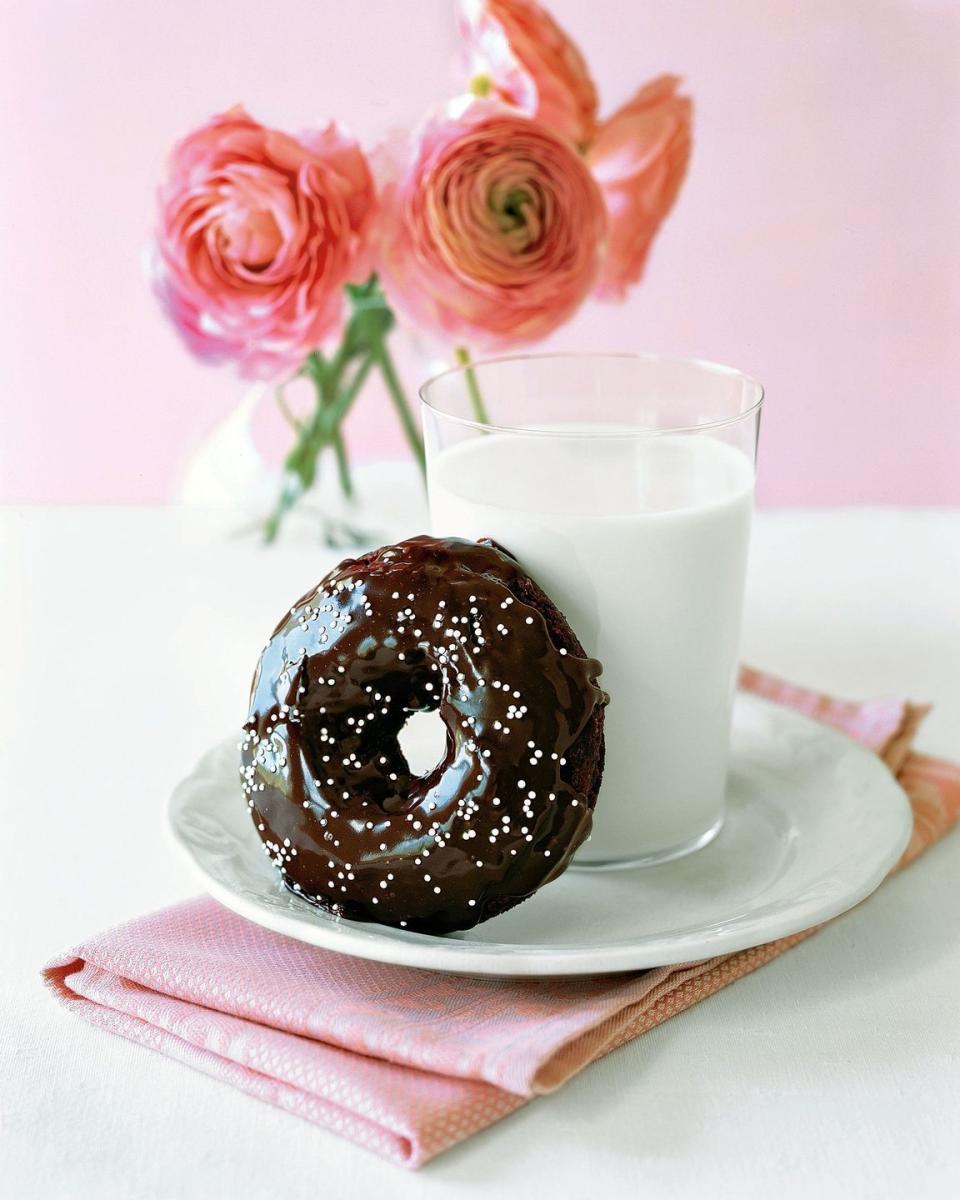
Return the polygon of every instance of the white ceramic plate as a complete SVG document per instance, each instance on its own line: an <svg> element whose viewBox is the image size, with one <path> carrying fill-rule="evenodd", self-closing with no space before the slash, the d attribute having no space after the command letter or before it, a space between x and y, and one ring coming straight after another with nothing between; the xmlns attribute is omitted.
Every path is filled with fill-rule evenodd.
<svg viewBox="0 0 960 1200"><path fill-rule="evenodd" d="M697 960L758 945L817 924L852 907L876 888L906 847L913 822L908 801L884 765L875 756L843 736L769 702L741 694L736 703L727 819L719 836L705 848L685 858L658 866L611 872L570 871L520 906L467 932L440 937L336 918L313 908L282 887L252 826L237 781L237 739L213 748L170 797L169 824L175 841L214 898L247 919L302 941L353 956L415 967L481 976L530 977L602 974Z"/></svg>

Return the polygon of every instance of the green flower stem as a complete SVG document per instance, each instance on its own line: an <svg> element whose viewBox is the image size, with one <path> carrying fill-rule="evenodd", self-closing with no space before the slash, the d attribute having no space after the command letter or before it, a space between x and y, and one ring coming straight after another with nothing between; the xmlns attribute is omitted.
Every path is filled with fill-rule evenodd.
<svg viewBox="0 0 960 1200"><path fill-rule="evenodd" d="M322 395L334 398L338 395L343 374L350 359L350 351L348 347L346 337L341 343L329 366L324 365L321 359L322 383Z"/></svg>
<svg viewBox="0 0 960 1200"><path fill-rule="evenodd" d="M277 405L285 419L295 431L301 432L303 428L303 422L298 419L290 409L287 403L285 393L286 382L283 384L278 384L275 389L275 397Z"/></svg>
<svg viewBox="0 0 960 1200"><path fill-rule="evenodd" d="M374 364L373 354L368 354L363 360L349 383L332 402L325 412L328 423L338 430L341 422L347 414L363 385Z"/></svg>
<svg viewBox="0 0 960 1200"><path fill-rule="evenodd" d="M388 334L395 324L395 318L374 274L363 284L345 286L351 310L338 348L329 360L318 349L307 356L298 374L311 380L316 392L316 407L308 420L298 421L285 405L282 387L278 391L278 403L298 435L285 461L282 489L274 510L263 525L267 542L274 540L284 516L314 483L321 454L328 445L336 457L339 482L345 497L353 497L353 485L346 446L341 429L342 422L374 366L380 371L408 443L421 470L425 476L425 454L421 434L388 349ZM478 417L485 419L476 381L472 380Z"/></svg>
<svg viewBox="0 0 960 1200"><path fill-rule="evenodd" d="M342 345L328 372L320 379L319 398L325 420L327 438L332 446L336 457L338 474L341 490L348 500L353 498L354 491L347 453L341 428L342 416L331 422L331 411L338 399L337 394L346 360ZM348 407L359 389L353 388L349 394Z"/></svg>
<svg viewBox="0 0 960 1200"><path fill-rule="evenodd" d="M345 361L337 368L337 359L330 365L337 371L328 371L319 355L310 355L303 372L313 380L317 390L317 406L311 419L301 425L299 435L284 463L284 482L275 508L264 524L264 539L269 543L275 540L284 516L312 485L316 477L318 457L325 445L331 445L336 455L341 486L348 499L354 492L340 425L360 391L373 364L373 357L368 354L362 361L351 380L338 396L329 393L329 385L335 379L338 384Z"/></svg>
<svg viewBox="0 0 960 1200"><path fill-rule="evenodd" d="M372 351L396 410L408 443L413 453L422 474L425 474L425 452L421 437L386 343L386 339L381 337L372 345Z"/></svg>
<svg viewBox="0 0 960 1200"><path fill-rule="evenodd" d="M455 357L458 364L465 368L465 377L468 393L475 417L478 422L487 425L491 423L480 389L469 351L466 347L456 347Z"/></svg>
<svg viewBox="0 0 960 1200"><path fill-rule="evenodd" d="M353 483L346 449L341 430L337 429L332 436L332 443L336 458L339 478L341 489L347 499L352 499L354 494Z"/></svg>

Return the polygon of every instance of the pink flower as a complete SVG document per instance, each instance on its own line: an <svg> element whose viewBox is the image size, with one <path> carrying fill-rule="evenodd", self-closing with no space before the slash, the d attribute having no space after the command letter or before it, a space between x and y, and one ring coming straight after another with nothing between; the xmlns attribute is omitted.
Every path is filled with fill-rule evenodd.
<svg viewBox="0 0 960 1200"><path fill-rule="evenodd" d="M584 152L602 191L610 217L610 239L597 291L601 299L623 299L629 284L639 281L654 236L675 200L686 173L691 147L692 101L677 93L679 79L663 76L642 87L630 102L597 126L597 94L582 54L546 11L532 0L461 0L461 30L473 54L475 70L488 78L501 99L555 127Z"/></svg>
<svg viewBox="0 0 960 1200"><path fill-rule="evenodd" d="M376 203L372 177L360 147L333 126L298 139L261 126L237 106L191 133L174 148L159 199L159 218L153 266L154 283L164 306L191 350L208 361L236 360L243 375L265 378L292 369L338 327L342 313L342 285L362 280L370 270L370 231Z"/></svg>
<svg viewBox="0 0 960 1200"><path fill-rule="evenodd" d="M572 315L594 285L606 236L606 215L601 194L586 165L568 141L540 123L495 101L475 100L461 113L450 112L432 120L413 138L383 189L378 264L389 299L415 323L466 340L477 348L494 348L543 338Z"/></svg>
<svg viewBox="0 0 960 1200"><path fill-rule="evenodd" d="M533 0L461 0L461 30L473 54L473 67L481 77L486 77L501 98L551 126L582 148L591 140L596 123L597 92L582 54L549 13Z"/></svg>
<svg viewBox="0 0 960 1200"><path fill-rule="evenodd" d="M676 92L680 81L675 76L663 76L642 87L634 98L601 124L586 158L603 192L610 218L610 240L596 294L603 299L623 299L628 286L640 280L653 238L674 203L687 170L691 148L692 101Z"/></svg>

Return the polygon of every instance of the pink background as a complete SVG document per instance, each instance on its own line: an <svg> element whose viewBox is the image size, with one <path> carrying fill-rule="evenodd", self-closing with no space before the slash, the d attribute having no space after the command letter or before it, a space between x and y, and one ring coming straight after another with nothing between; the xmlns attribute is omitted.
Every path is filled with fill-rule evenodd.
<svg viewBox="0 0 960 1200"><path fill-rule="evenodd" d="M609 110L643 80L666 69L683 73L698 104L697 145L687 187L655 251L646 281L622 308L591 304L550 343L563 348L655 349L710 357L742 367L767 385L761 480L767 503L960 502L958 210L960 5L951 0L727 0L554 0L553 10L585 49ZM453 88L455 45L451 7L445 0L218 0L133 3L128 0L36 0L7 8L0 64L0 107L5 119L0 217L2 251L0 499L158 502L170 496L187 456L239 398L243 385L227 370L194 363L161 319L141 276L140 253L151 223L153 192L169 142L211 113L241 99L263 121L297 129L335 114L368 142L388 124L410 120ZM349 436L358 458L403 452L383 395L371 391L353 415ZM407 359L407 381L417 384L417 363Z"/></svg>

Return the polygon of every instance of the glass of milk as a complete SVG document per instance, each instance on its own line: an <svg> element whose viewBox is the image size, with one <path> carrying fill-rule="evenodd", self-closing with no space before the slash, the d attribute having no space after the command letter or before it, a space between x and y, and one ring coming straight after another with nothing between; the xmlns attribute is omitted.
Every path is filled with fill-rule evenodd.
<svg viewBox="0 0 960 1200"><path fill-rule="evenodd" d="M736 680L744 584L754 491L754 465L763 392L759 384L735 370L701 361L646 355L588 354L500 358L445 372L421 388L432 533L495 540L511 551L565 614L588 653L603 662L602 685L611 696L605 723L606 759L592 836L576 856L576 866L611 867L659 863L692 852L716 837L723 825L732 703Z"/></svg>

